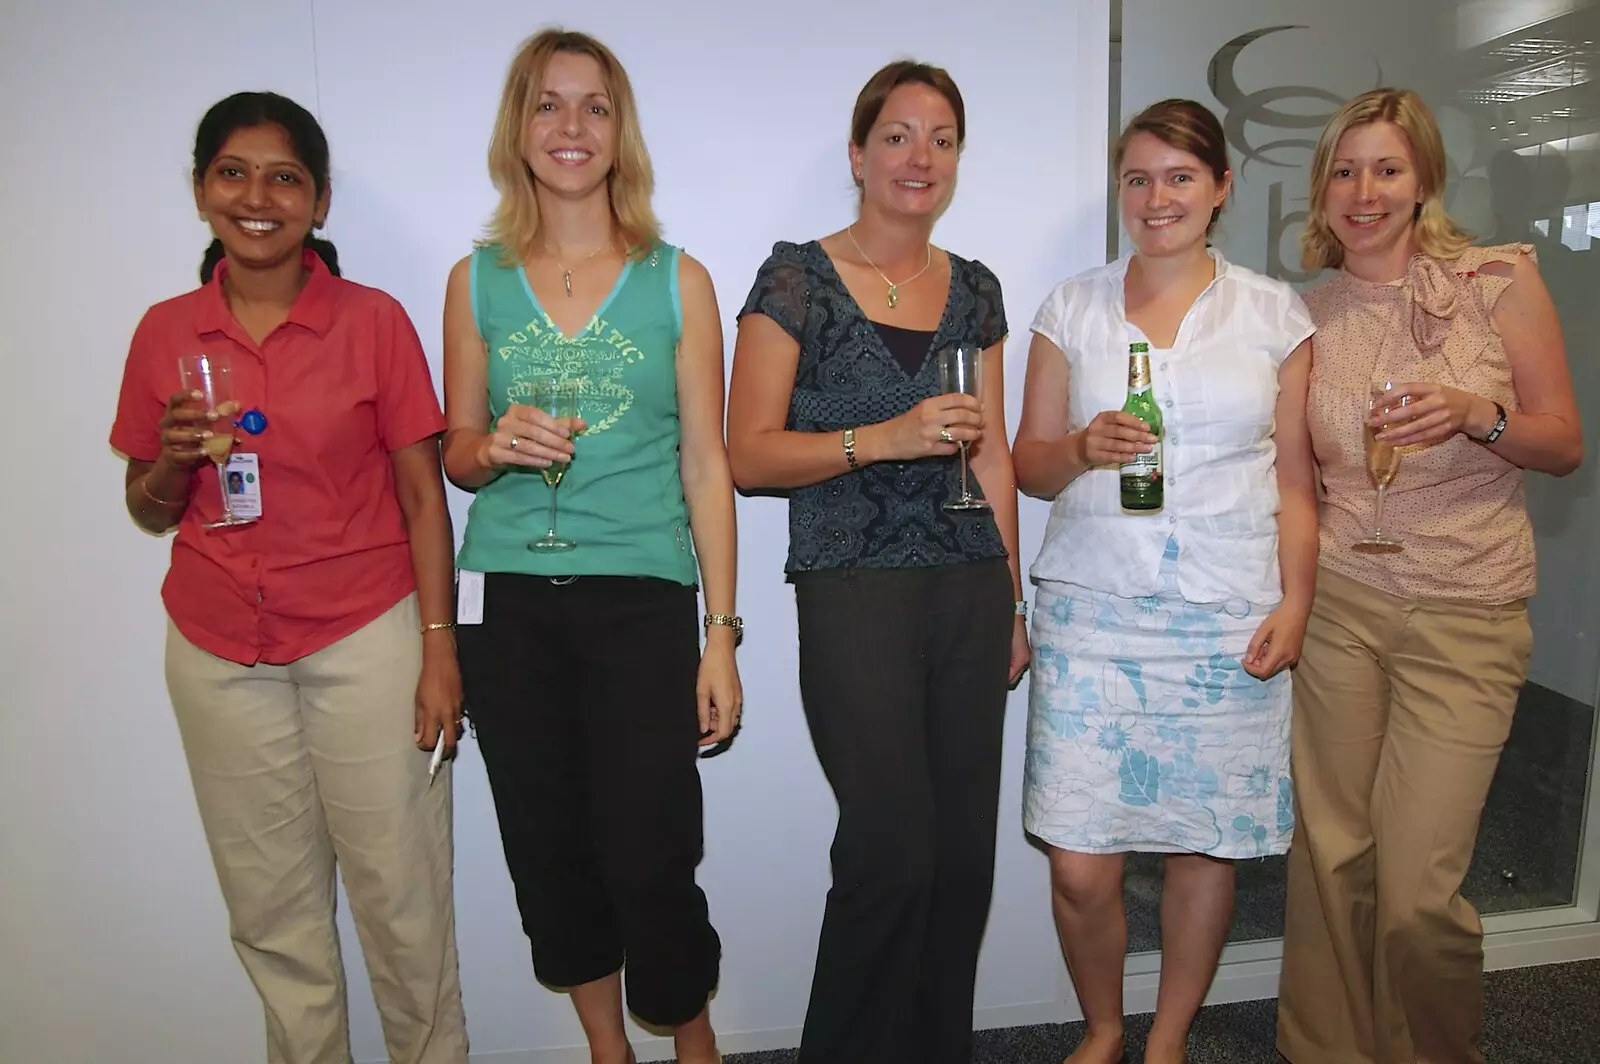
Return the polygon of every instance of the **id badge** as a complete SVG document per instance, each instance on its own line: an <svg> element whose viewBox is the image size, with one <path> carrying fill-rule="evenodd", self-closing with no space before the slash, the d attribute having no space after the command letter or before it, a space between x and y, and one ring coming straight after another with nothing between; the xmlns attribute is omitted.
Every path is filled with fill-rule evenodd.
<svg viewBox="0 0 1600 1064"><path fill-rule="evenodd" d="M460 625L474 625L483 623L484 594L484 573L467 570L458 570L457 616L456 623Z"/></svg>
<svg viewBox="0 0 1600 1064"><path fill-rule="evenodd" d="M255 452L235 452L231 454L224 473L226 490L233 513L242 518L261 518L263 511L259 465L259 457Z"/></svg>

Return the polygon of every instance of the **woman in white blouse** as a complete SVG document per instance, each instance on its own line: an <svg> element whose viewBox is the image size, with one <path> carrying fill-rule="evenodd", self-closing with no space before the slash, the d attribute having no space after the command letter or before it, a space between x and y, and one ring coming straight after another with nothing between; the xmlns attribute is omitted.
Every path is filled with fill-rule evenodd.
<svg viewBox="0 0 1600 1064"><path fill-rule="evenodd" d="M1290 667L1298 656L1313 591L1317 546L1314 474L1305 416L1312 325L1300 298L1286 285L1224 261L1207 239L1232 186L1224 133L1215 116L1193 101L1168 100L1131 120L1113 150L1121 218L1135 252L1058 285L1036 316L1014 463L1021 491L1053 502L1043 547L1030 573L1037 584L1024 816L1026 830L1049 845L1054 919L1089 1032L1067 1064L1112 1064L1124 1058L1121 982L1127 941L1121 879L1126 852L1166 853L1162 911L1163 963L1157 1011L1145 1058L1151 1064L1182 1063L1190 1025L1209 987L1232 917L1235 859L1286 852L1293 826L1289 771ZM1148 343L1154 395L1162 413L1164 502L1159 511L1132 513L1121 508L1119 466L1156 443L1144 421L1119 412L1126 397L1129 345Z"/></svg>

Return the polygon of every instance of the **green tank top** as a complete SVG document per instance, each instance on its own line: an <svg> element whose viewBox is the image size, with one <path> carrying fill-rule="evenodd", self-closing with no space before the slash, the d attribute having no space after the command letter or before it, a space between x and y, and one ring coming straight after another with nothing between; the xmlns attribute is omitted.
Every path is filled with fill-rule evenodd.
<svg viewBox="0 0 1600 1064"><path fill-rule="evenodd" d="M576 440L573 461L557 489L558 533L578 545L570 551L546 554L529 550L528 542L546 533L550 489L536 469L512 467L475 492L457 565L468 570L554 576L591 575L655 577L693 586L697 572L679 466L680 435L676 383L676 353L683 323L678 281L679 249L662 243L641 259L628 259L612 290L582 332L568 338L538 303L521 265L501 266L499 244L476 248L470 260L471 291L477 329L487 345L490 418L498 419L512 402L531 403L531 381L546 376L578 382L580 413L588 427Z"/></svg>

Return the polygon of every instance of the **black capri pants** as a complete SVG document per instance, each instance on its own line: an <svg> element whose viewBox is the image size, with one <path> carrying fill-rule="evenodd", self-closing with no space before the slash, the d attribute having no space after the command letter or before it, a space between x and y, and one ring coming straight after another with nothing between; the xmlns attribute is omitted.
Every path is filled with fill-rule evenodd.
<svg viewBox="0 0 1600 1064"><path fill-rule="evenodd" d="M555 578L492 572L485 577L483 624L458 627L457 645L467 707L487 769L508 866L537 976L544 984L565 989L602 978L624 967L627 1007L644 1022L661 1027L678 1026L700 1014L718 980L721 945L695 877L703 846L696 684L700 656L697 588L654 578L591 576Z"/></svg>

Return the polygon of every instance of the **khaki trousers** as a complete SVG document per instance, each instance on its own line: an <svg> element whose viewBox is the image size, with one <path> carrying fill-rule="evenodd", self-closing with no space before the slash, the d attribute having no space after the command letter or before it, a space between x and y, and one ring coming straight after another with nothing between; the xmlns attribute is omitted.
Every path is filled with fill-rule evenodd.
<svg viewBox="0 0 1600 1064"><path fill-rule="evenodd" d="M1401 599L1323 569L1294 682L1292 757L1298 822L1290 855L1284 956L1278 1012L1278 1049L1295 1064L1481 1064L1482 928L1476 910L1458 892L1473 853L1482 808L1511 724L1533 640L1523 602L1492 606Z"/></svg>
<svg viewBox="0 0 1600 1064"><path fill-rule="evenodd" d="M349 1064L345 975L335 923L335 867L342 873L383 1027L389 1058L395 1064L464 1064L468 1057L453 922L451 782L447 764L429 787L429 752L418 751L413 739L415 690L422 661L415 594L358 631L291 664L245 666L213 656L189 643L169 621L166 660L167 679L206 836L229 915L234 947L264 1003L270 1064Z"/></svg>

